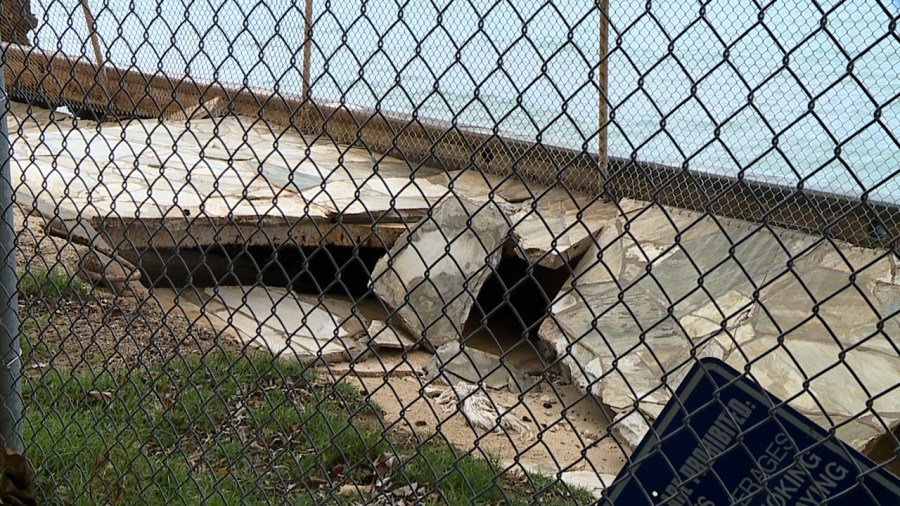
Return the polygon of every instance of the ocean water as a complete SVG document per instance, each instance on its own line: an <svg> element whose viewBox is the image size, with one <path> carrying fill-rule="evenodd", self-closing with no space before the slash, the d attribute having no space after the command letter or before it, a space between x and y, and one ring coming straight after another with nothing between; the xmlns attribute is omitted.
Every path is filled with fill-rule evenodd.
<svg viewBox="0 0 900 506"><path fill-rule="evenodd" d="M609 154L721 174L743 175L757 180L849 195L900 203L900 0L674 0L642 2L610 0L609 59ZM312 95L316 97L489 128L561 146L597 151L599 93L596 84L599 14L593 2L570 0L539 2L500 0L314 0ZM90 0L107 58L118 65L297 93L301 90L303 2L284 0L160 0L156 2ZM79 0L33 0L40 26L34 37L38 47L92 56Z"/></svg>

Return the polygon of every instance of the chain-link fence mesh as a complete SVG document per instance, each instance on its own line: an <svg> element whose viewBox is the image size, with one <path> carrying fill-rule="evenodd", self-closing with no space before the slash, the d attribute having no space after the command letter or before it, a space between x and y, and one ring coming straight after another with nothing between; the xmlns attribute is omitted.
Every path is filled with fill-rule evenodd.
<svg viewBox="0 0 900 506"><path fill-rule="evenodd" d="M13 228L14 248L0 244L18 279L4 313L3 435L14 448L17 421L32 474L12 451L3 453L2 504L335 503L562 504L595 502L618 474L638 473L633 452L692 367L706 357L723 361L828 432L829 444L861 452L875 463L822 475L834 483L849 476L865 499L871 473L900 470L900 317L898 85L900 5L882 0L669 1L665 2L306 0L168 0L152 3L112 0L3 0L1 19L12 202L1 202ZM695 476L716 474L723 504L826 502L835 492L812 475L818 446L780 435L772 454L752 455L754 486L730 486L716 463L748 449L755 430L733 414L730 442L717 442L700 460L666 463L680 481L668 490L643 490L645 504L688 504ZM800 501L785 490L806 477L814 481Z"/></svg>

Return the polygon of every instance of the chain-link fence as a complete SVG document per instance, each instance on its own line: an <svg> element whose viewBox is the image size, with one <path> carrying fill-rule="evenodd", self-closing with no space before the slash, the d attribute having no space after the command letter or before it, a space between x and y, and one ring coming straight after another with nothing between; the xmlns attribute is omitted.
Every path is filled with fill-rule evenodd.
<svg viewBox="0 0 900 506"><path fill-rule="evenodd" d="M3 0L1 22L9 149L0 198L7 224L0 235L3 374L0 383L3 454L0 504L512 503L785 504L878 500L900 469L900 258L897 254L900 150L900 5L883 0L670 1L666 2L306 0L162 0ZM702 406L680 395L701 385L690 369L714 362L769 392L767 408L758 411L726 401L723 383L711 388ZM783 409L822 428L798 434L779 426ZM706 475L719 487L700 498L697 481ZM661 459L651 451L671 443L683 446ZM728 467L742 467L751 481L735 481ZM823 460L826 450L848 456L843 463ZM771 444L756 452L761 435L774 432ZM621 488L641 477L639 495ZM650 487L647 473L672 484ZM710 408L726 414L705 422Z"/></svg>

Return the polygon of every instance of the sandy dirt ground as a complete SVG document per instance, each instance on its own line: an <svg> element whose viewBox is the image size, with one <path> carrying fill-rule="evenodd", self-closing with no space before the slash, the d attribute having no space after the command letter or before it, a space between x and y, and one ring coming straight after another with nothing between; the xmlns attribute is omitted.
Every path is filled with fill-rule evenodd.
<svg viewBox="0 0 900 506"><path fill-rule="evenodd" d="M539 470L546 474L571 471L587 471L607 475L617 474L625 462L624 452L606 431L606 416L596 400L580 391L578 387L544 380L532 387L525 394L516 394L506 391L487 390L489 398L503 414L507 411L530 430L530 436L501 430L489 432L473 429L462 414L454 409L448 411L425 393L428 387L447 388L440 383L427 381L422 377L424 366L432 358L428 352L412 350L405 358L401 352L379 352L359 364L334 364L319 369L321 373L358 386L383 410L385 425L419 443L438 437L445 438L459 448L477 455L482 452L500 460L503 465L511 466L516 457L527 470Z"/></svg>

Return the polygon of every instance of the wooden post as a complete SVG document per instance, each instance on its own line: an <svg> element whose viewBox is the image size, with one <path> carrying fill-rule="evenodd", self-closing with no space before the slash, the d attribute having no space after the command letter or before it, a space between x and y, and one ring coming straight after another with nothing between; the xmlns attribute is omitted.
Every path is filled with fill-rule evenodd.
<svg viewBox="0 0 900 506"><path fill-rule="evenodd" d="M93 17L87 0L81 0L81 5L93 49L95 60L97 67L97 82L106 95L111 99L110 90L106 70L105 59L103 56L98 36L95 29L95 21Z"/></svg>
<svg viewBox="0 0 900 506"><path fill-rule="evenodd" d="M311 45L313 14L313 0L306 0L305 5L305 20L303 50L302 75L301 110L307 111L300 115L301 119L301 130L308 130L312 128L312 121L311 112L312 106L310 101L311 87Z"/></svg>
<svg viewBox="0 0 900 506"><path fill-rule="evenodd" d="M604 184L609 180L607 159L608 139L608 128L606 124L608 120L608 60L607 56L608 46L608 0L598 0L599 12L599 47L598 54L599 58L598 73L599 116L598 149L598 157L599 171L601 180L600 191L605 192Z"/></svg>

